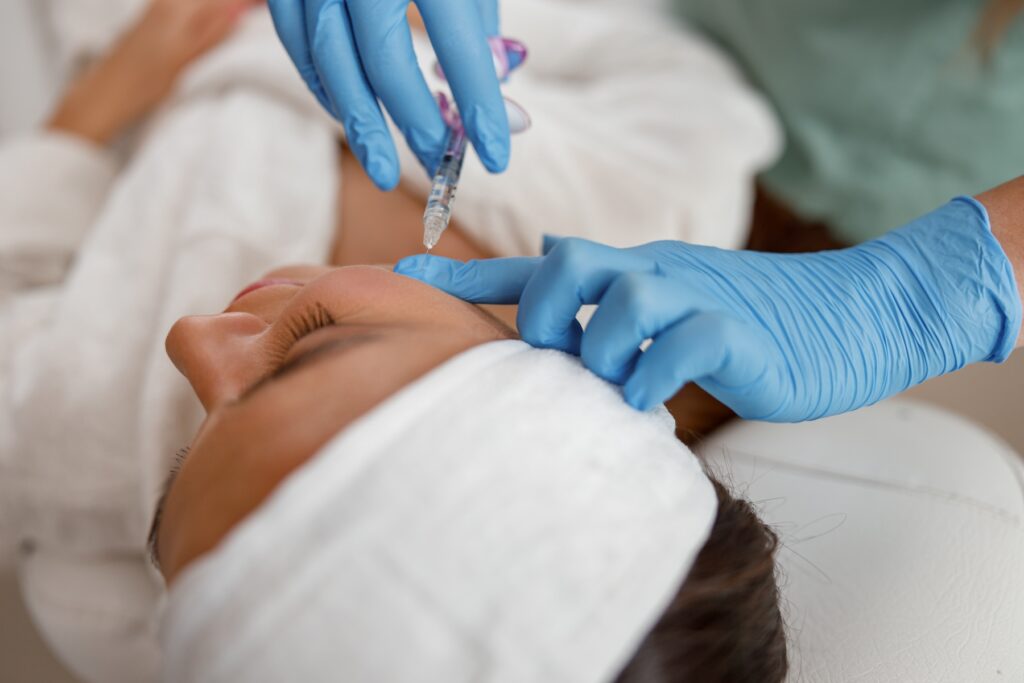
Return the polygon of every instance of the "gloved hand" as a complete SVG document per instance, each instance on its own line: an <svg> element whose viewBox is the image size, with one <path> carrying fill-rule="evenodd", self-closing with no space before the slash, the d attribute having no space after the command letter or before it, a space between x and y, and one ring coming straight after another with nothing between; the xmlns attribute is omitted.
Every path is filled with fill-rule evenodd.
<svg viewBox="0 0 1024 683"><path fill-rule="evenodd" d="M744 418L784 422L813 419L859 408L976 360L1002 361L1012 352L1021 323L1021 305L1010 263L992 234L984 208L973 199L961 198L883 238L846 250L796 255L730 251L675 242L659 242L628 249L616 249L580 239L565 239L545 245L545 257L499 259L464 263L423 255L403 259L394 270L434 285L454 295L476 303L519 304L518 325L525 342L581 355L585 365L603 378L623 385L627 402L644 410L668 399L685 384L693 380ZM584 333L575 317L583 304L600 304ZM638 348L649 338L654 341L643 354Z"/></svg>
<svg viewBox="0 0 1024 683"><path fill-rule="evenodd" d="M344 125L350 146L374 182L383 189L395 188L399 179L399 160L378 102L378 97L429 173L438 166L447 132L436 103L423 78L415 57L407 16L408 0L267 0L279 35L304 80L324 107ZM466 125L468 136L488 171L501 172L508 166L510 151L509 126L488 38L498 34L497 0L415 0Z"/></svg>

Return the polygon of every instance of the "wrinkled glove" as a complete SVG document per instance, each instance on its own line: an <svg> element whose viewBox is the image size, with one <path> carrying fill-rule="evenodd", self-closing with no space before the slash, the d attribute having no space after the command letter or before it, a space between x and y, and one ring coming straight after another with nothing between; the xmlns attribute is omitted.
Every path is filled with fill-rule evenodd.
<svg viewBox="0 0 1024 683"><path fill-rule="evenodd" d="M394 188L399 180L399 159L377 100L382 103L425 168L432 174L442 155L447 130L418 65L407 19L408 0L268 0L277 31L292 61L323 107L343 124L349 145L371 178L382 190ZM469 138L488 171L499 172L508 166L510 151L509 126L495 65L504 56L491 53L501 44L487 39L498 35L497 0L415 0L464 121Z"/></svg>
<svg viewBox="0 0 1024 683"><path fill-rule="evenodd" d="M961 198L885 237L850 249L810 254L786 255L724 250L675 242L659 242L628 249L617 249L580 239L551 240L543 257L460 262L423 255L402 260L395 270L475 303L519 304L518 323L523 340L535 345L581 355L584 364L601 377L623 385L626 401L645 410L666 400L688 382L695 382L744 418L783 422L807 420L853 410L975 361L1003 361L1013 349L1021 324L1021 305L1010 262L992 234L985 209L973 199ZM599 305L585 332L575 318L583 304ZM639 348L648 338L654 340L644 353Z"/></svg>

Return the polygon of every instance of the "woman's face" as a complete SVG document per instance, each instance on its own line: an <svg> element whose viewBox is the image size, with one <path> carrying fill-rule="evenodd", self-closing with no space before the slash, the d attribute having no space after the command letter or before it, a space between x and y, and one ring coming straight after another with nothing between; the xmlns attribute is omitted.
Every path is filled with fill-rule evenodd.
<svg viewBox="0 0 1024 683"><path fill-rule="evenodd" d="M260 504L275 486L348 424L415 379L464 350L486 342L515 337L513 332L478 308L383 268L362 266L345 268L299 267L278 270L243 291L221 315L186 317L174 325L167 338L167 351L178 369L186 376L208 413L167 493L155 527L156 549L164 575L170 582L190 562L219 543L226 533Z"/></svg>

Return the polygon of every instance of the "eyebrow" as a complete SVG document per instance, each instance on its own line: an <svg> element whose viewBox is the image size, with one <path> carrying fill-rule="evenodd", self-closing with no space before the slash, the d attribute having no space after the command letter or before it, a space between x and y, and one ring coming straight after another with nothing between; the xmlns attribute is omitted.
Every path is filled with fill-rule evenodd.
<svg viewBox="0 0 1024 683"><path fill-rule="evenodd" d="M248 388L233 404L242 405L265 387L321 359L326 359L345 350L379 339L379 334L368 333L340 339L327 340L309 349L283 364ZM169 473L163 485L161 493L155 508L147 540L147 547L150 560L157 569L162 569L158 549L158 537L164 509L168 495L184 463L185 457L179 455L177 464Z"/></svg>

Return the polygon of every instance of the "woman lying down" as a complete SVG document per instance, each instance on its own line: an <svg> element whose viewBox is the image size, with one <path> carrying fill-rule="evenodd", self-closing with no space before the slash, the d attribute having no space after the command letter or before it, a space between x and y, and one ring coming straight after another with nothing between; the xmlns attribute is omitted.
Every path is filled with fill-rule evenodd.
<svg viewBox="0 0 1024 683"><path fill-rule="evenodd" d="M145 558L146 533L175 451L191 439L206 412L163 349L168 330L184 315L217 311L243 286L285 263L389 263L419 250L426 175L404 148L401 188L392 194L379 194L339 143L339 127L325 117L284 54L262 2L239 0L52 0L62 53L93 59L69 89L47 128L0 144L0 566L13 561L33 620L63 663L85 682L156 681L161 664L156 614L165 586ZM769 158L775 141L770 117L728 64L705 45L660 23L615 13L597 1L519 0L504 7L504 30L529 44L532 59L508 83L509 95L529 109L535 127L514 142L512 167L500 177L488 175L474 158L467 161L453 227L436 251L457 258L537 252L542 231L556 230L617 244L663 239L688 239L728 245L741 235L751 174ZM297 403L276 389L310 376L297 367L232 408L224 398L280 361L270 346L236 349L202 379L184 364L212 415L170 497L160 545L166 569L215 544L219 537L351 419L449 356L466 349L492 324L457 304L392 276L370 271L375 278L371 307L374 343L351 341L350 356L309 357L306 369L380 353L357 368L373 377L356 397L354 380L329 385L350 407L311 407L288 419L282 405L266 420L241 411L273 397ZM228 417L249 415L253 430L267 428L291 445L275 450L276 472L254 468L258 453L244 446L253 435L272 445L265 432L239 433L233 451L254 458L241 469L221 472L235 488L204 493L205 469L225 460L209 455L226 428L250 429ZM635 646L686 573L699 533L689 551L673 550L673 576L645 600L649 614L633 621L619 647ZM367 289L348 282L303 319L289 319L298 332L357 312L335 308L340 298L366 302ZM235 511L199 545L182 515L202 502ZM256 336L255 324L282 313L268 308L253 316L211 317L212 329ZM290 360L336 328L319 331L290 350L280 325L264 339ZM251 293L234 306L264 305L297 287L275 286ZM546 450L587 437L609 443L609 434L569 426ZM482 415L487 447L524 450L510 434L500 439ZM422 331L395 355L382 353L402 341L402 325ZM482 473L439 463L437 469L467 480ZM444 321L444 309L469 317L468 331ZM184 338L204 320L178 326L171 342ZM537 424L511 408L508 425ZM770 576L766 549L754 565ZM515 540L494 523L494 539ZM430 300L442 309L423 321ZM625 650L606 669L625 664ZM508 572L527 569L510 561Z"/></svg>
<svg viewBox="0 0 1024 683"><path fill-rule="evenodd" d="M638 413L624 403L620 391L591 374L569 355L529 347L490 314L418 282L372 267L282 269L246 289L219 315L182 318L167 337L167 350L207 410L207 417L172 475L151 530L151 550L170 586L162 623L165 680L197 682L362 681L532 681L555 682L782 681L788 664L774 568L775 537L749 507L704 473L695 455L676 440L668 413Z"/></svg>

